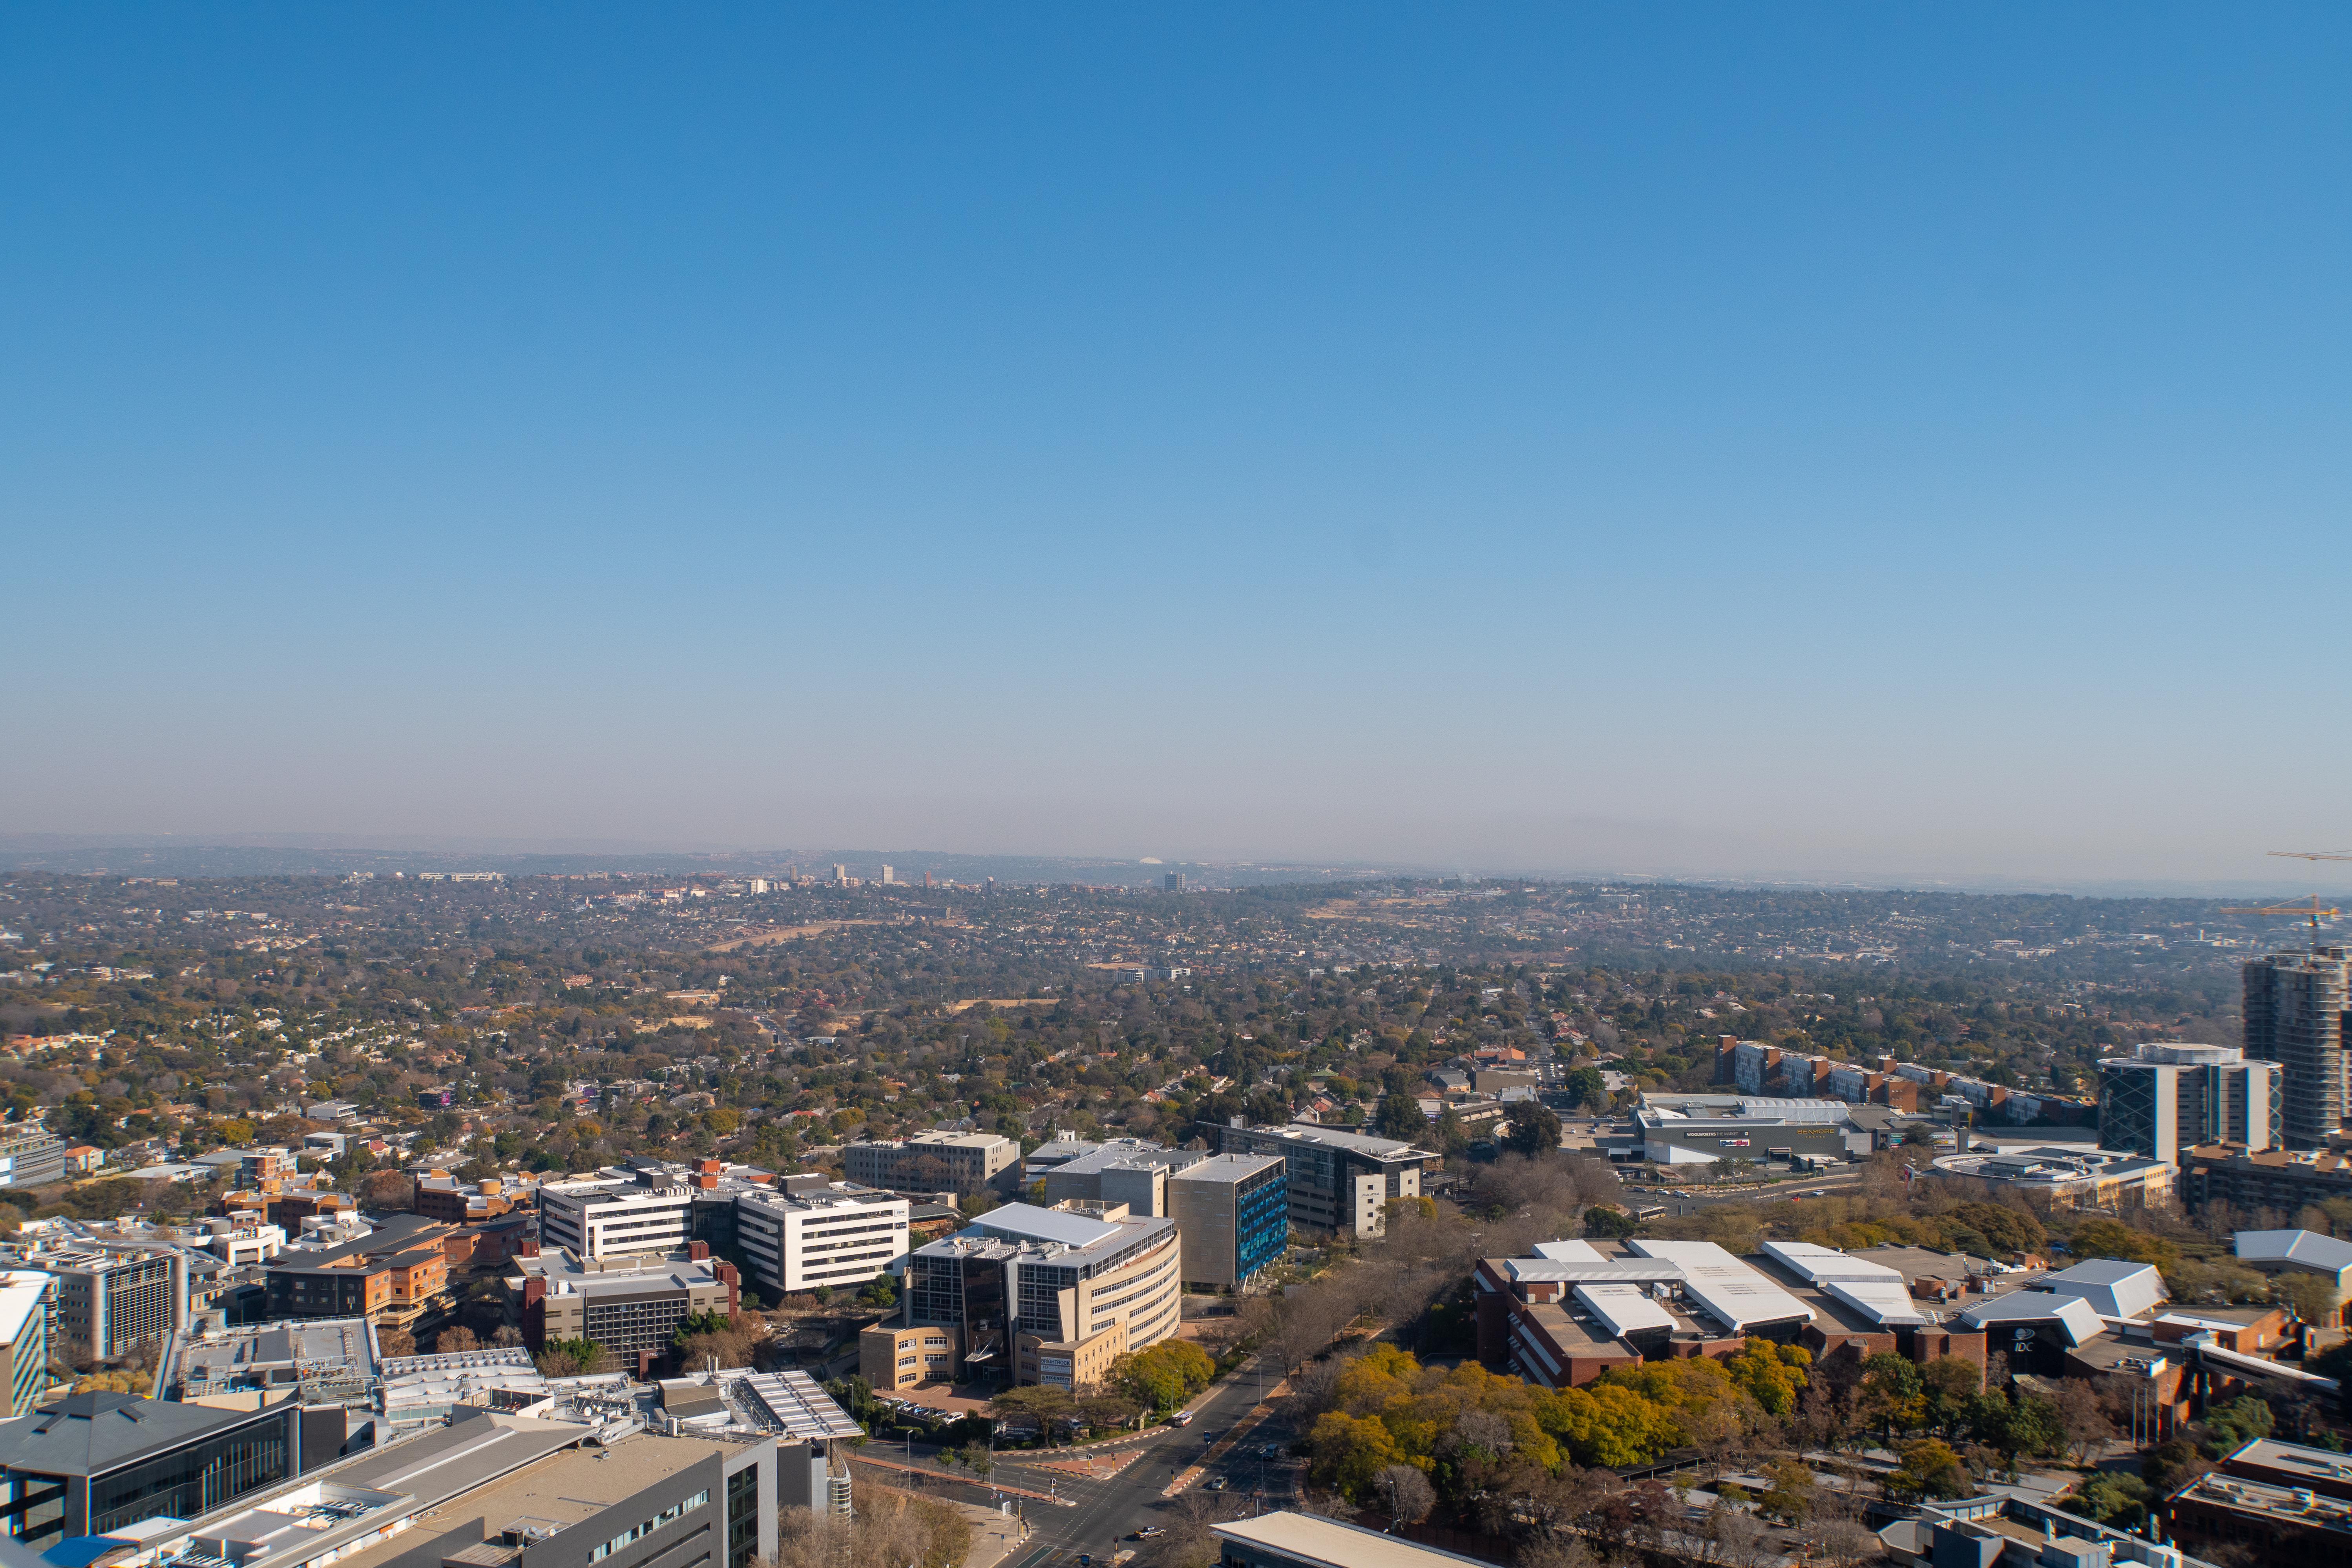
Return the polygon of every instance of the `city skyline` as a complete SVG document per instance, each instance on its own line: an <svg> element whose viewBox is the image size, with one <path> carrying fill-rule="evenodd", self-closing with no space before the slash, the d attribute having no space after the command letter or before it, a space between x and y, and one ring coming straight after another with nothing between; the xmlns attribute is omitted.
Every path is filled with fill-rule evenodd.
<svg viewBox="0 0 2352 1568"><path fill-rule="evenodd" d="M0 58L0 183L23 239L1 253L0 461L12 577L0 833L944 847L966 854L1362 862L1509 872L2329 888L2265 851L2345 847L2346 664L2285 588L2342 573L2345 422L2347 23L2338 12L1903 15L1837 5L1801 15L1370 10L878 15L740 9L654 21L617 9L284 16L252 9L14 12Z"/></svg>

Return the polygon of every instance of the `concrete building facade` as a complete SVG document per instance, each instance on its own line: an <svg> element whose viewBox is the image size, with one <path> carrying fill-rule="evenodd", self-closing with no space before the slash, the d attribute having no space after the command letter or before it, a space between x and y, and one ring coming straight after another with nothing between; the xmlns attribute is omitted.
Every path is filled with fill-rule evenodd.
<svg viewBox="0 0 2352 1568"><path fill-rule="evenodd" d="M1173 1219L1130 1215L1119 1205L1087 1205L1048 1210L1019 1203L992 1209L963 1232L918 1249L908 1257L901 1326L953 1328L961 1370L973 1375L1005 1375L1012 1382L1080 1388L1102 1382L1117 1356L1171 1338L1179 1325L1181 1285L1181 1242ZM887 1326L866 1332L892 1335L891 1360L903 1353Z"/></svg>
<svg viewBox="0 0 2352 1568"><path fill-rule="evenodd" d="M25 1415L37 1407L48 1386L48 1325L55 1305L58 1281L54 1276L33 1270L11 1270L0 1274L0 1368L7 1373L5 1387L0 1389L0 1420Z"/></svg>
<svg viewBox="0 0 2352 1568"><path fill-rule="evenodd" d="M2183 1151L2226 1141L2257 1151L2280 1146L2284 1136L2284 1068L2277 1061L2247 1061L2241 1047L2151 1041L2138 1047L2131 1057L2101 1059L2099 1145L2106 1149L2136 1152L2168 1163L2178 1163Z"/></svg>
<svg viewBox="0 0 2352 1568"><path fill-rule="evenodd" d="M2325 1148L2330 1135L2343 1129L2347 1092L2345 1020L2347 1005L2352 1005L2352 948L2319 945L2307 952L2279 952L2243 965L2244 1055L2282 1065L2284 1107L2283 1123L2284 1147L2302 1150Z"/></svg>
<svg viewBox="0 0 2352 1568"><path fill-rule="evenodd" d="M931 1131L904 1140L850 1143L843 1149L844 1173L849 1182L877 1188L926 1193L950 1190L965 1196L985 1191L1013 1192L1020 1180L1021 1163L1019 1144L998 1134Z"/></svg>
<svg viewBox="0 0 2352 1568"><path fill-rule="evenodd" d="M740 1194L735 1200L738 1243L758 1282L772 1292L789 1294L824 1289L856 1289L888 1271L909 1250L909 1202L887 1192L840 1184Z"/></svg>
<svg viewBox="0 0 2352 1568"><path fill-rule="evenodd" d="M142 1344L158 1344L186 1326L189 1305L189 1256L176 1246L95 1241L76 1236L20 1241L0 1251L0 1264L45 1272L56 1278L54 1333L63 1352L111 1362Z"/></svg>
<svg viewBox="0 0 2352 1568"><path fill-rule="evenodd" d="M540 1191L540 1235L542 1247L562 1248L589 1258L644 1252L664 1252L684 1247L690 1238L690 1212L694 1205L694 1190L686 1186L640 1187L612 1179L544 1184Z"/></svg>
<svg viewBox="0 0 2352 1568"><path fill-rule="evenodd" d="M1385 1234L1387 1202L1421 1195L1421 1176L1433 1156L1426 1151L1402 1142L1295 1122L1285 1126L1253 1127L1221 1124L1209 1129L1221 1153L1280 1157L1285 1163L1285 1184L1291 1226L1330 1234L1369 1236Z"/></svg>
<svg viewBox="0 0 2352 1568"><path fill-rule="evenodd" d="M1184 1276L1188 1282L1213 1289L1237 1289L1284 1254L1288 1237L1289 1209L1283 1159L1270 1155L1223 1154L1181 1168L1167 1178L1168 1213L1176 1222L1181 1241Z"/></svg>

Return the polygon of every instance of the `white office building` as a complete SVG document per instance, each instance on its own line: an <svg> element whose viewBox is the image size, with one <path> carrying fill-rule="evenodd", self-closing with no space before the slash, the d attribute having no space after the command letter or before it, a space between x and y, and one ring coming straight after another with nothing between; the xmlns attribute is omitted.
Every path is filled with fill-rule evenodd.
<svg viewBox="0 0 2352 1568"><path fill-rule="evenodd" d="M2284 1071L2277 1062L2247 1060L2240 1047L2171 1042L2147 1042L2137 1047L2133 1056L2101 1059L2100 1147L2139 1153L2173 1164L2187 1149L2219 1142L2242 1143L2253 1152L2284 1145Z"/></svg>
<svg viewBox="0 0 2352 1568"><path fill-rule="evenodd" d="M688 1239L694 1190L682 1186L648 1189L612 1180L544 1184L540 1190L540 1238L543 1247L562 1247L586 1259L643 1252L666 1252L684 1248Z"/></svg>
<svg viewBox="0 0 2352 1568"><path fill-rule="evenodd" d="M890 1194L842 1183L822 1187L741 1193L735 1200L736 1234L740 1247L762 1287L780 1293L797 1293L824 1288L855 1289L890 1270L909 1250L909 1202Z"/></svg>

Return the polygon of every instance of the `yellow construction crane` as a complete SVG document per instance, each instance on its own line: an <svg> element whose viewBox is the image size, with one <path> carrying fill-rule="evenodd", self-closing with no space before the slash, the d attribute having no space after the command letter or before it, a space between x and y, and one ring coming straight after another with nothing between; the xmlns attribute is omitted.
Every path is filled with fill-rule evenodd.
<svg viewBox="0 0 2352 1568"><path fill-rule="evenodd" d="M2319 919L2323 914L2334 918L2341 912L2336 910L2321 908L2317 894L2311 894L2308 904L2227 910L2222 912L2273 914L2294 913L2308 916L2311 924L2315 949L2318 946ZM2352 851L2267 851L2269 857L2300 858L2310 862L2329 861L2352 861Z"/></svg>
<svg viewBox="0 0 2352 1568"><path fill-rule="evenodd" d="M2341 914L2340 909L2321 906L2317 894L2312 894L2308 905L2294 904L2273 906L2224 908L2220 912L2276 915L2281 913L2308 916L2311 925L2314 948L2318 946L2320 919L2324 916L2332 919Z"/></svg>

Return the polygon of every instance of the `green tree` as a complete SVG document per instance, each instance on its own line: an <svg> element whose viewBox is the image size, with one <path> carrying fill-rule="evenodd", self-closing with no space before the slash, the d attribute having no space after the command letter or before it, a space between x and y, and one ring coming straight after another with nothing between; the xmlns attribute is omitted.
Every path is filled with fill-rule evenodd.
<svg viewBox="0 0 2352 1568"><path fill-rule="evenodd" d="M1640 1222L1622 1209L1608 1205L1594 1205L1586 1210L1582 1217L1584 1233L1587 1237L1610 1237L1622 1238L1631 1237L1640 1229Z"/></svg>
<svg viewBox="0 0 2352 1568"><path fill-rule="evenodd" d="M1894 1352L1878 1352L1864 1359L1862 1377L1854 1392L1854 1412L1858 1425L1881 1430L1890 1447L1896 1432L1912 1430L1923 1424L1927 1414L1927 1401L1918 1369L1911 1360Z"/></svg>
<svg viewBox="0 0 2352 1568"><path fill-rule="evenodd" d="M586 1339L547 1342L534 1360L542 1374L555 1379L594 1374L618 1370L618 1363L610 1351L599 1343Z"/></svg>
<svg viewBox="0 0 2352 1568"><path fill-rule="evenodd" d="M2209 1458L2220 1458L2255 1439L2268 1437L2274 1428L2274 1416L2269 1405L2256 1395L2245 1394L2217 1409L2209 1411L2205 1419L2207 1436L2203 1447Z"/></svg>
<svg viewBox="0 0 2352 1568"><path fill-rule="evenodd" d="M1391 1092L1382 1096L1377 1106L1373 1130L1381 1136L1410 1142L1424 1141L1430 1131L1430 1123L1414 1097L1402 1092Z"/></svg>
<svg viewBox="0 0 2352 1568"><path fill-rule="evenodd" d="M1964 1424L1976 1398L1983 1392L1982 1370L1965 1359L1947 1356L1929 1361L1919 1371L1926 1404L1926 1416L1931 1426L1948 1435L1957 1432Z"/></svg>
<svg viewBox="0 0 2352 1568"><path fill-rule="evenodd" d="M2014 1473L2020 1454L2056 1454L2062 1450L2066 1437L2062 1414L2053 1401L2035 1394L2022 1393L2011 1399L1997 1389L1989 1391L1977 1402L1969 1426L1976 1439L2001 1452L2008 1468Z"/></svg>
<svg viewBox="0 0 2352 1568"><path fill-rule="evenodd" d="M1531 1157L1557 1151L1559 1145L1561 1124L1557 1114L1536 1100L1515 1102L1507 1117L1507 1130L1501 1141L1507 1149Z"/></svg>
<svg viewBox="0 0 2352 1568"><path fill-rule="evenodd" d="M1902 1500L1968 1498L1973 1492L1968 1471L1956 1452L1940 1440L1929 1439L1909 1445L1904 1449L1902 1468L1885 1479L1885 1488L1888 1494Z"/></svg>
<svg viewBox="0 0 2352 1568"><path fill-rule="evenodd" d="M2170 1243L2112 1219L2095 1217L2078 1224L2068 1239L2070 1249L2080 1258L2102 1258L2151 1264L2168 1271L2179 1264L2179 1254Z"/></svg>
<svg viewBox="0 0 2352 1568"><path fill-rule="evenodd" d="M1043 1438L1050 1445L1062 1427L1071 1421L1076 1412L1076 1399L1068 1390L1050 1385L1042 1384L1010 1387L990 1399L991 1409L1002 1419L1024 1421L1035 1426Z"/></svg>

